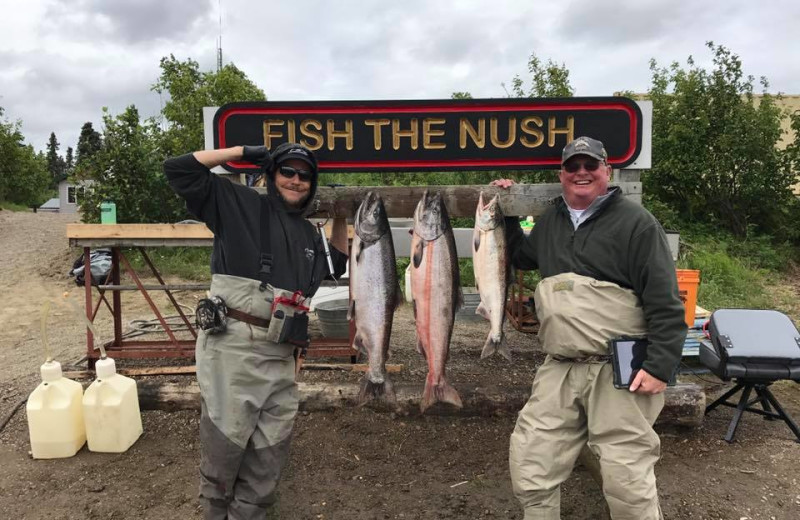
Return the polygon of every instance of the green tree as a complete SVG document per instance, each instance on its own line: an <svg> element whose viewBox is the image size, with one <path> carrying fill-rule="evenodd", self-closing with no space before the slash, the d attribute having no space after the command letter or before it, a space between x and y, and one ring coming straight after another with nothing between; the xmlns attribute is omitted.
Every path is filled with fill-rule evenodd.
<svg viewBox="0 0 800 520"><path fill-rule="evenodd" d="M0 200L28 206L41 205L48 197L48 187L51 181L46 161L43 155L35 153L32 146L24 144L20 121L12 123L3 118L3 110L0 106L0 153Z"/></svg>
<svg viewBox="0 0 800 520"><path fill-rule="evenodd" d="M74 166L74 162L73 149L72 147L68 147L66 151L65 158L65 170L67 175L70 174Z"/></svg>
<svg viewBox="0 0 800 520"><path fill-rule="evenodd" d="M82 163L89 159L93 155L102 148L101 134L94 130L91 122L87 122L83 124L78 141L77 148L76 166L80 167Z"/></svg>
<svg viewBox="0 0 800 520"><path fill-rule="evenodd" d="M197 62L193 60L180 61L172 55L160 59L161 74L157 82L152 86L152 90L168 97L161 113L168 125L163 134L163 149L167 156L190 152L204 148L202 108L206 106L219 106L230 102L267 100L264 92L248 79L245 73L232 64L225 65L221 70L213 72L201 72Z"/></svg>
<svg viewBox="0 0 800 520"><path fill-rule="evenodd" d="M187 217L183 202L172 192L162 172L163 152L160 147L162 140L161 132L154 121L141 122L137 108L131 104L120 116L114 117L105 108L103 117L104 127L102 139L103 147L84 161L76 175L79 180L93 181L80 203L83 220L89 222L99 222L99 206L104 200L114 201L117 207L117 218L120 223L146 223L173 222Z"/></svg>
<svg viewBox="0 0 800 520"><path fill-rule="evenodd" d="M530 86L526 92L523 79L517 74L512 81L512 89L513 97L521 98L550 97L570 97L574 96L574 90L569 81L569 71L563 63L559 65L550 58L544 65L535 53L531 53L528 63L528 71L530 75Z"/></svg>
<svg viewBox="0 0 800 520"><path fill-rule="evenodd" d="M46 154L47 160L47 167L51 177L51 187L53 188L57 186L59 182L66 177L66 165L64 160L58 153L60 145L54 132L52 132L48 141Z"/></svg>
<svg viewBox="0 0 800 520"><path fill-rule="evenodd" d="M676 61L668 68L659 68L655 60L651 60L652 86L648 94L653 103L653 167L643 180L644 192L691 220L722 225L738 236L745 236L753 226L762 232L777 233L785 224L781 213L792 198L789 188L795 176L782 160L776 145L781 135L780 123L781 113L773 97L766 92L768 84L764 77L760 82L764 93L759 104L753 103L754 78L743 74L741 60L727 48L708 42L707 47L713 52L713 69L709 71L697 66L691 56L687 61L688 69L683 69Z"/></svg>

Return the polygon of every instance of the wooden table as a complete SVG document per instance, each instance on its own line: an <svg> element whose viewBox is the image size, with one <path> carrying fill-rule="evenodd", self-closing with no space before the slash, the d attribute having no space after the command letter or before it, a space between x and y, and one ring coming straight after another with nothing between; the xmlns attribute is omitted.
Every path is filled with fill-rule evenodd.
<svg viewBox="0 0 800 520"><path fill-rule="evenodd" d="M197 335L192 314L188 317L171 293L176 290L207 290L210 284L166 284L158 270L148 255L146 249L152 247L210 247L213 242L213 233L203 224L67 224L67 237L71 246L83 247L85 270L85 303L87 319L92 323L103 303L113 315L114 338L104 345L107 352L115 358L193 358ZM123 338L121 297L120 292L124 290L138 291L147 302L167 335L167 339L143 340ZM354 362L357 351L351 347L353 333L352 324L350 338L312 338L308 353L309 357L333 356L348 357ZM98 248L110 248L112 253L112 269L107 279L96 285L100 297L94 302L90 264L90 250ZM185 326L190 337L179 338L178 332L172 329L149 293L154 290L163 290ZM150 271L159 284L143 284L124 253L123 248L138 249ZM93 333L87 327L87 356L91 369L100 355L94 348ZM120 285L121 265L131 278L135 285ZM106 297L106 291L112 292L111 303Z"/></svg>

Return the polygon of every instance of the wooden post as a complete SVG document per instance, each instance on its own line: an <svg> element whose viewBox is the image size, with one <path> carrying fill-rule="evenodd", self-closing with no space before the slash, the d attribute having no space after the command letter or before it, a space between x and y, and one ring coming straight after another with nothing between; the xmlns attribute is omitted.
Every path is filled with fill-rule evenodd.
<svg viewBox="0 0 800 520"><path fill-rule="evenodd" d="M427 414L466 416L514 415L524 406L530 395L530 386L478 386L473 384L455 385L462 399L463 408L459 409L446 405L435 405ZM144 409L172 410L191 409L200 410L199 388L196 382L188 384L178 384L149 380L138 380L140 406ZM664 408L656 423L694 427L702 424L705 407L705 394L700 386L693 384L683 384L667 388ZM355 406L359 388L357 383L342 384L336 383L301 383L297 384L300 396L300 409L307 411L326 411ZM419 415L419 404L423 391L423 384L397 383L395 387L397 398L397 406L388 406L377 403L370 403L365 406L381 411L393 412L403 415Z"/></svg>

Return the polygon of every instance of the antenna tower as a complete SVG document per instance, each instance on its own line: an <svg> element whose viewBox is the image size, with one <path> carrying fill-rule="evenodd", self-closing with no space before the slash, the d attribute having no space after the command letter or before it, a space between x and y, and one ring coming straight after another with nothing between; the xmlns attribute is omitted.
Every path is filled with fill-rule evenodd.
<svg viewBox="0 0 800 520"><path fill-rule="evenodd" d="M217 72L221 72L223 62L222 61L222 19L221 0L218 0L219 25L219 36L217 50Z"/></svg>

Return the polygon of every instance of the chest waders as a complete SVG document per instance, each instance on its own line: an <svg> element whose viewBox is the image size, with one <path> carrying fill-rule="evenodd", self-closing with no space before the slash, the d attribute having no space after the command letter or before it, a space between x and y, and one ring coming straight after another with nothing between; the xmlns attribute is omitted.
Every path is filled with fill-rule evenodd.
<svg viewBox="0 0 800 520"><path fill-rule="evenodd" d="M269 324L272 316L274 296L283 292L270 285L272 255L263 253L269 250L269 236L265 204L262 199L261 263L260 280L218 274L212 275L211 294L223 299L227 307L247 316L250 323L229 315L225 332L210 335L200 330L196 345L197 377L201 392L202 407L200 429L202 448L200 496L203 500L206 520L241 520L278 518L277 487L281 473L288 459L292 429L298 406L298 396L295 381L294 343L270 341Z"/></svg>
<svg viewBox="0 0 800 520"><path fill-rule="evenodd" d="M662 519L653 468L660 455L660 440L651 427L663 407L664 395L642 395L613 387L613 371L608 359L607 339L622 336L643 336L647 331L641 306L634 292L614 284L571 273L564 273L541 280L535 292L536 309L541 323L539 335L543 350L549 355L544 364L537 370L530 399L520 413L510 441L509 461L513 490L525 510L524 520L560 520L560 484L567 479L582 448L587 444L600 461L604 494L614 520L655 520Z"/></svg>

